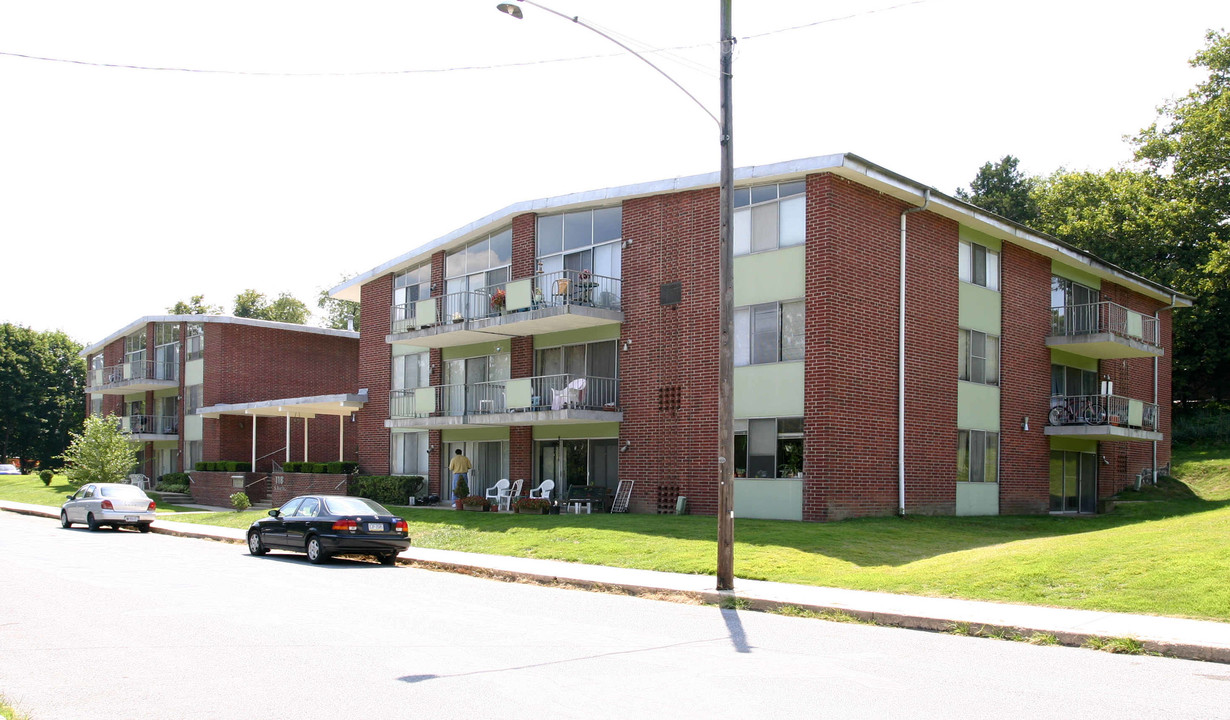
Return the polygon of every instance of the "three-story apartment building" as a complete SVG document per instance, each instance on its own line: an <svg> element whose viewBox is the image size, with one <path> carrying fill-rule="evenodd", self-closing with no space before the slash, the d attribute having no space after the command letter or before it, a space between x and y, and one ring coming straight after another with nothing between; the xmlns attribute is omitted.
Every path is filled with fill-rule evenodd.
<svg viewBox="0 0 1230 720"><path fill-rule="evenodd" d="M853 155L843 154L738 170L734 202L735 502L739 517L823 520L898 512L948 514L1095 512L1097 501L1169 461L1170 311L1192 299ZM427 475L432 491L448 497L447 458L461 448L476 466L470 491L479 493L502 478L615 487L620 479L634 480L633 509L671 511L682 494L696 513L716 511L718 346L718 177L701 175L517 203L438 238L334 288L333 297L361 301L364 321L359 341L359 385L368 388L368 403L359 416L359 460L366 472Z"/></svg>

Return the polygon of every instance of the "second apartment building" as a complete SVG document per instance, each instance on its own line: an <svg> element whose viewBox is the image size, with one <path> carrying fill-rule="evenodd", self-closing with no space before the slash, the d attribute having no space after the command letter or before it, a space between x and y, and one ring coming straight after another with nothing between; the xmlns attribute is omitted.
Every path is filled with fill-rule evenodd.
<svg viewBox="0 0 1230 720"><path fill-rule="evenodd" d="M1170 312L1191 299L852 155L834 155L737 170L735 199L735 346L736 513L741 517L823 520L892 513L963 514L1095 512L1098 500L1169 460ZM695 513L716 511L718 307L718 195L716 174L586 192L513 205L402 255L334 289L334 297L361 301L364 323L359 342L359 384L368 390L368 404L359 415L359 459L366 473L425 474L433 491L448 496L447 458L461 448L475 464L475 491L504 478L607 486L634 479L633 510L670 511L684 495Z"/></svg>

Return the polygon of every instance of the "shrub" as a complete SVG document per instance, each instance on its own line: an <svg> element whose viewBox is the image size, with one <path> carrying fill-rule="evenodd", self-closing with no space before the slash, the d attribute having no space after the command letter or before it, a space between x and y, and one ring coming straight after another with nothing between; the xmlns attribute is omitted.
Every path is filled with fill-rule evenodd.
<svg viewBox="0 0 1230 720"><path fill-rule="evenodd" d="M465 475L462 475L458 480L454 489L455 497L463 498L469 495L469 487Z"/></svg>
<svg viewBox="0 0 1230 720"><path fill-rule="evenodd" d="M80 486L93 482L114 482L123 477L138 462L134 444L129 442L128 433L123 432L113 416L103 417L92 415L86 418L81 433L71 433L72 442L61 458L66 462L65 473L71 485Z"/></svg>
<svg viewBox="0 0 1230 720"><path fill-rule="evenodd" d="M420 476L361 476L357 475L350 477L348 485L348 495L367 498L386 505L406 505L410 496L417 495L424 483L424 479Z"/></svg>
<svg viewBox="0 0 1230 720"><path fill-rule="evenodd" d="M229 497L232 505L237 511L242 511L247 509L252 505L246 493L242 492L236 492Z"/></svg>
<svg viewBox="0 0 1230 720"><path fill-rule="evenodd" d="M55 474L49 469L44 469L39 471L39 476L45 486L49 486Z"/></svg>
<svg viewBox="0 0 1230 720"><path fill-rule="evenodd" d="M166 473L161 476L160 482L160 486L168 484L177 485L182 485L186 486L190 484L190 476L186 473Z"/></svg>
<svg viewBox="0 0 1230 720"><path fill-rule="evenodd" d="M484 496L476 495L468 495L470 496L463 497L461 501L463 506L468 507L478 507L480 506L485 507L489 505L488 501Z"/></svg>
<svg viewBox="0 0 1230 720"><path fill-rule="evenodd" d="M528 512L539 511L551 507L551 501L544 498L530 498L526 497L517 499L514 504L515 508L521 511L530 511Z"/></svg>
<svg viewBox="0 0 1230 720"><path fill-rule="evenodd" d="M358 463L350 461L340 461L327 463L325 472L332 474L352 474L357 471Z"/></svg>

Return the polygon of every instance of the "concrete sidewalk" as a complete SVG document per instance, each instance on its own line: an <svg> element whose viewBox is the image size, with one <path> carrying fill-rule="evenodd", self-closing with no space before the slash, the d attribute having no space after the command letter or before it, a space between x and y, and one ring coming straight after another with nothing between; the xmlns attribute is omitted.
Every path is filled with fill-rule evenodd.
<svg viewBox="0 0 1230 720"><path fill-rule="evenodd" d="M819 612L836 611L879 624L904 628L943 631L962 623L983 634L1004 630L1023 635L1048 632L1065 645L1081 646L1090 638L1132 638L1142 643L1147 651L1178 658L1230 663L1230 624L1175 618L904 595L737 579L735 592L717 592L713 577L411 547L400 555L400 563L509 579L543 582L651 596L675 595L718 603L737 597L741 609L769 610L788 605ZM153 532L244 544L245 530L176 522L160 517L153 526ZM0 510L58 519L58 508L0 500Z"/></svg>

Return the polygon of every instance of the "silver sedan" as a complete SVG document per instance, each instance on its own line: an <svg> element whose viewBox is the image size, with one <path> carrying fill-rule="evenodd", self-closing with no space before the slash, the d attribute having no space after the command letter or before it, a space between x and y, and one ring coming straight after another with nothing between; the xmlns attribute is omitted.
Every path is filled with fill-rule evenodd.
<svg viewBox="0 0 1230 720"><path fill-rule="evenodd" d="M115 529L125 526L135 527L141 532L149 532L151 524L155 518L155 503L139 487L117 483L93 483L84 486L75 493L71 494L63 505L60 516L62 527L69 528L75 523L85 523L90 530L96 530L101 526L109 526Z"/></svg>

